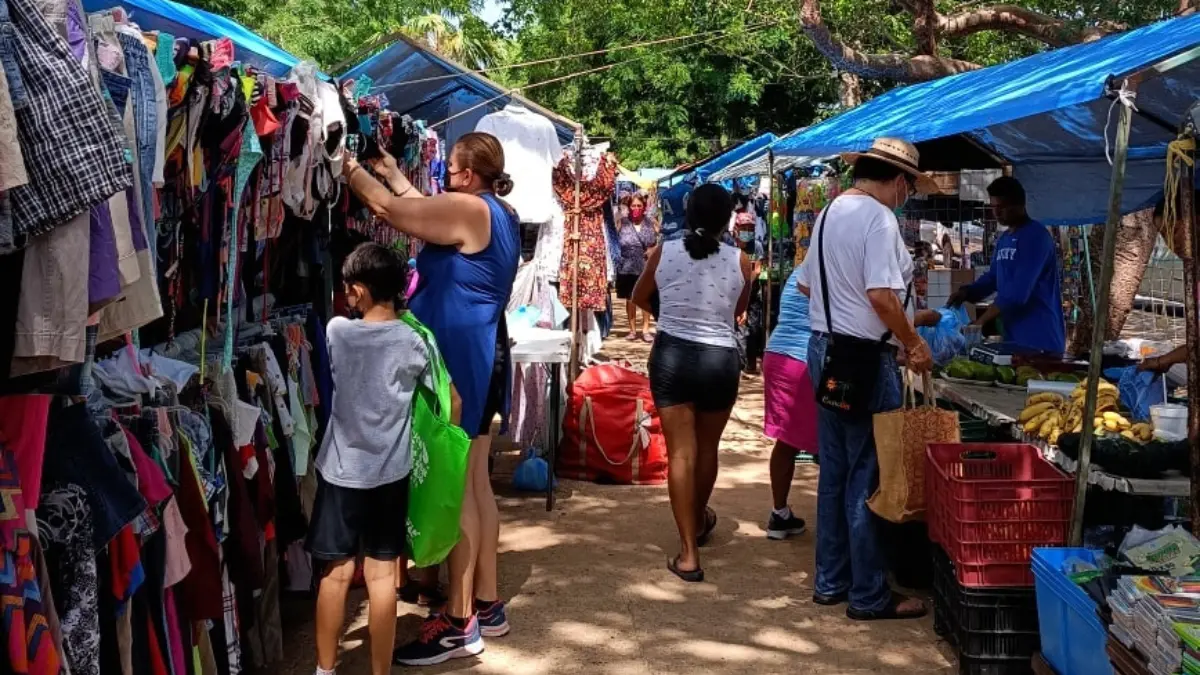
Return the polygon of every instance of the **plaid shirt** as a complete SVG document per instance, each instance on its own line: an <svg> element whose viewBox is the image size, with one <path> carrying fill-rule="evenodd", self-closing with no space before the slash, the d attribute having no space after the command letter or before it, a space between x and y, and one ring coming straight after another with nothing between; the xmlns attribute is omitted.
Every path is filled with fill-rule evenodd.
<svg viewBox="0 0 1200 675"><path fill-rule="evenodd" d="M35 0L8 0L13 29L14 51L26 94L25 104L15 108L21 144L30 180L28 184L11 190L15 235L34 236L47 232L113 195L132 186L132 167L124 152L124 141L112 126L100 92L81 64L72 57L66 39L49 24Z"/></svg>

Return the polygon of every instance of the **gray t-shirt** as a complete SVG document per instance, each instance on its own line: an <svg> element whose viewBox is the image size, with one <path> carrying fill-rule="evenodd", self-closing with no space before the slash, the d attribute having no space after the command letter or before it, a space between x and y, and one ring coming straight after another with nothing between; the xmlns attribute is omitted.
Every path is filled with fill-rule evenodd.
<svg viewBox="0 0 1200 675"><path fill-rule="evenodd" d="M403 479L412 469L411 434L413 397L418 383L433 387L429 353L423 340L412 328L400 321L370 323L335 316L327 325L327 340L334 388L330 421L317 458L316 468L328 483L346 488L371 489Z"/></svg>

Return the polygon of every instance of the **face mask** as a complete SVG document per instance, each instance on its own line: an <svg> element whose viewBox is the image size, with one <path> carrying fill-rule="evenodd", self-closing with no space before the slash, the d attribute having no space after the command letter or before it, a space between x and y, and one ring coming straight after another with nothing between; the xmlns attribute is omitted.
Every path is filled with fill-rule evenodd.
<svg viewBox="0 0 1200 675"><path fill-rule="evenodd" d="M645 214L644 208L635 208L630 209L630 217L634 220L641 220Z"/></svg>

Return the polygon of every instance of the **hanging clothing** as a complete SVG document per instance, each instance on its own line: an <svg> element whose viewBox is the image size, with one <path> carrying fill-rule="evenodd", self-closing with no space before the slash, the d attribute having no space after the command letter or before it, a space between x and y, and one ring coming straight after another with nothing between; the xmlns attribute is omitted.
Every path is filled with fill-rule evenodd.
<svg viewBox="0 0 1200 675"><path fill-rule="evenodd" d="M133 184L132 166L126 161L120 140L109 123L103 99L83 67L71 55L66 38L49 23L34 0L9 0L0 10L0 24L11 30L6 35L20 72L20 86L14 83L13 70L6 70L17 119L20 144L30 182L11 190L14 231L17 236L37 236L54 228ZM17 98L25 98L24 104L16 103Z"/></svg>
<svg viewBox="0 0 1200 675"><path fill-rule="evenodd" d="M516 210L520 223L543 223L549 221L553 213L554 197L552 190L551 174L555 161L563 152L554 125L545 117L515 103L511 103L503 109L480 118L475 130L493 135L500 141L504 151L505 164L504 171L514 177L513 190L504 200Z"/></svg>
<svg viewBox="0 0 1200 675"><path fill-rule="evenodd" d="M461 427L472 437L478 435L484 416L494 372L499 368L504 370L498 411L505 427L511 400L511 368L509 364L497 364L497 356L507 360L508 344L499 345L497 339L515 279L519 260L520 243L519 224L515 214L496 196L486 192L482 197L487 204L491 219L489 244L484 250L473 254L462 254L457 247L426 244L416 259L421 281L409 307L416 317L432 331L439 345L454 346L441 354L462 401Z"/></svg>
<svg viewBox="0 0 1200 675"><path fill-rule="evenodd" d="M594 176L581 178L579 198L577 307L579 311L605 311L607 295L608 256L602 208L614 190L618 164L607 156L602 158ZM561 260L559 279L561 301L568 309L572 309L572 292L576 282L576 248L572 242L576 204L575 181L571 158L565 156L553 172L553 187L566 215L564 253Z"/></svg>
<svg viewBox="0 0 1200 675"><path fill-rule="evenodd" d="M37 508L37 527L58 599L59 617L62 628L62 644L72 675L100 675L100 588L96 574L96 549L92 543L91 512L84 490L75 483L54 486L42 494L42 503Z"/></svg>

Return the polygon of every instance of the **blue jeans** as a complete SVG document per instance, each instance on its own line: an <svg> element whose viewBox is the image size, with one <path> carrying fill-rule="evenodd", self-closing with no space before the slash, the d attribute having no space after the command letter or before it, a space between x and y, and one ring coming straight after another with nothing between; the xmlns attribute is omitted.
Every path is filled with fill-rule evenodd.
<svg viewBox="0 0 1200 675"><path fill-rule="evenodd" d="M873 514L865 503L877 488L879 471L871 416L855 419L818 405L818 438L820 469L818 485L816 551L816 593L834 596L848 593L850 608L862 611L884 610L892 594L886 582L886 562L878 542ZM880 354L880 369L870 412L894 410L902 405L901 373L891 351ZM808 362L814 385L821 380L827 341L826 334L814 332L809 344Z"/></svg>
<svg viewBox="0 0 1200 675"><path fill-rule="evenodd" d="M152 269L157 269L157 225L154 217L152 176L155 162L157 137L156 131L157 117L155 85L150 68L157 68L144 43L130 35L120 32L116 35L124 53L128 74L132 81L130 94L133 105L137 140L138 166L141 202L139 208L149 250Z"/></svg>

